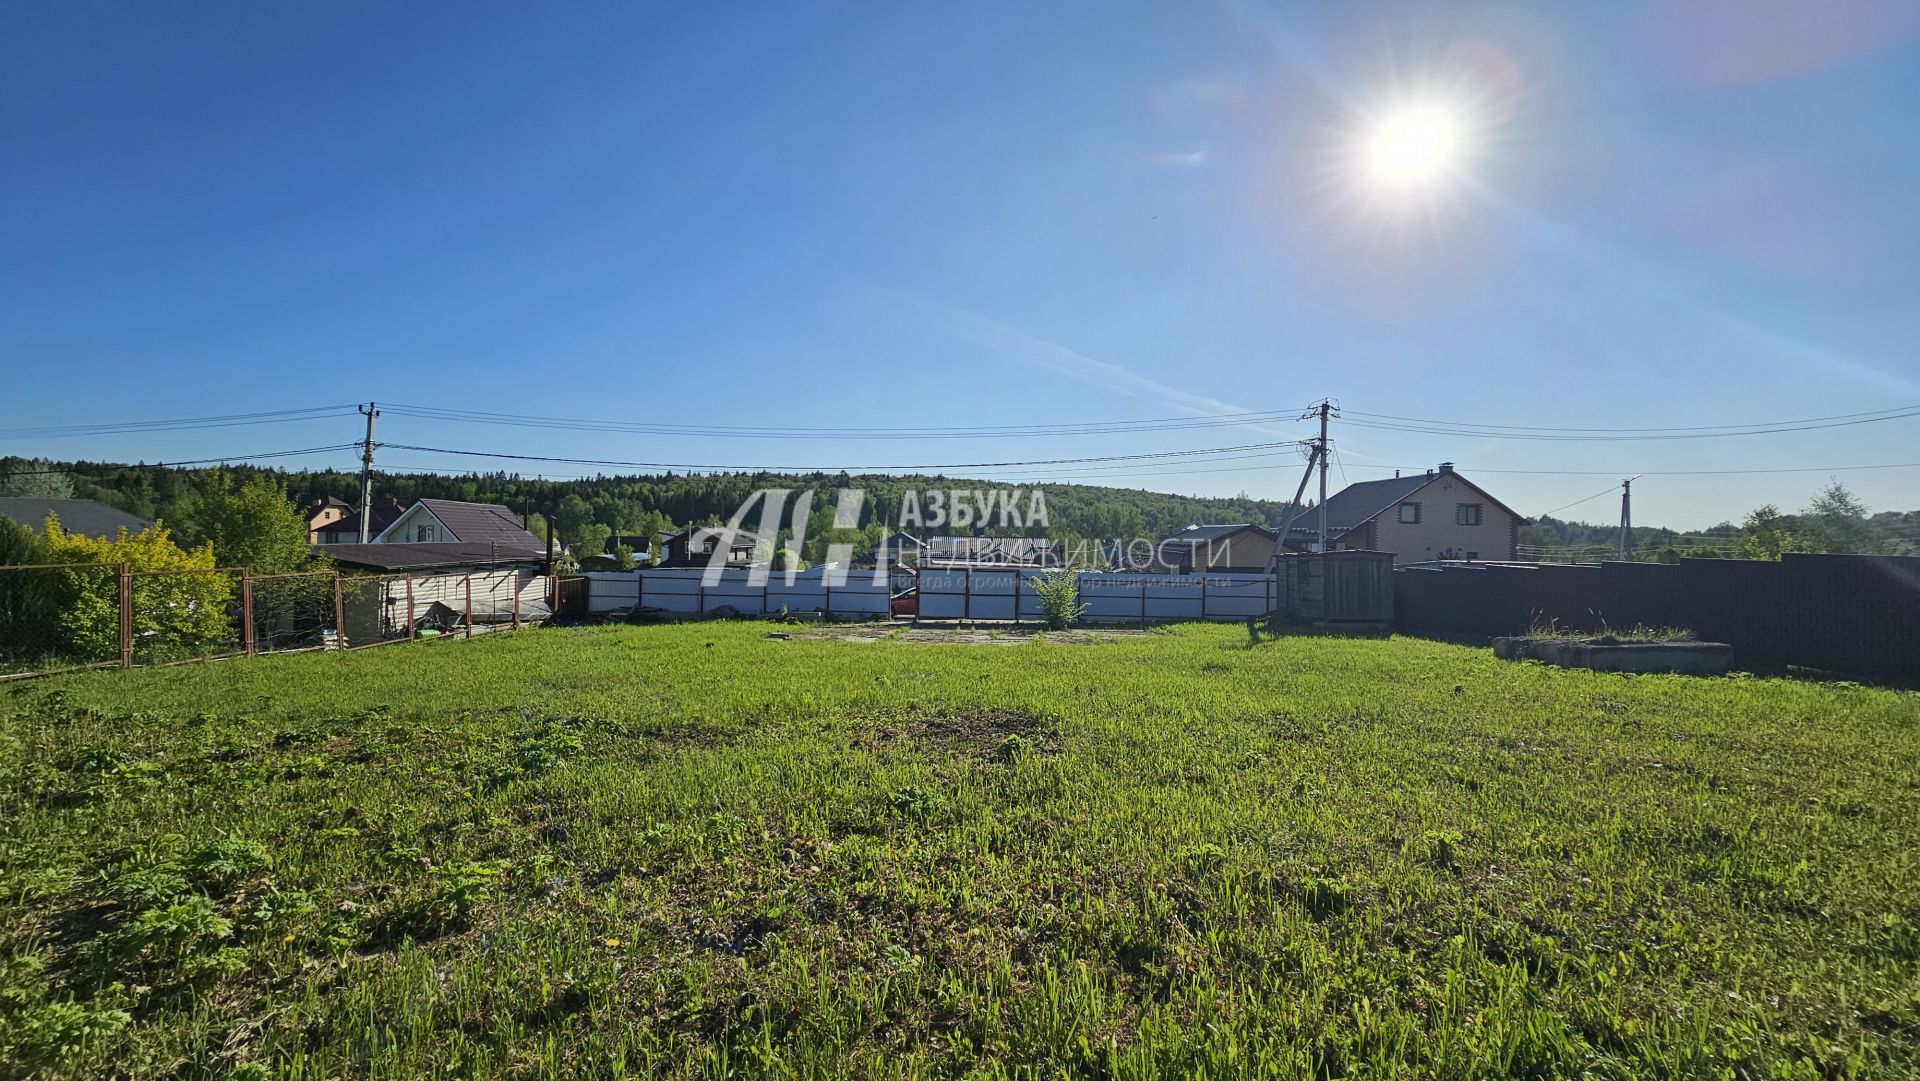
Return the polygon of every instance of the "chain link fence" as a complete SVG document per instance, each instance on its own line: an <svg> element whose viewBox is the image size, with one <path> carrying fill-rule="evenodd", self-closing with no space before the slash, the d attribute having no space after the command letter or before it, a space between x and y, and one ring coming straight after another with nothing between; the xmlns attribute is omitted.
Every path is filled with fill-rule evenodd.
<svg viewBox="0 0 1920 1081"><path fill-rule="evenodd" d="M150 666L270 653L346 649L427 638L481 634L545 622L552 614L555 580L528 567L491 568L459 573L359 576L330 571L260 576L236 569L139 572L117 564L0 566L0 679L95 667Z"/></svg>

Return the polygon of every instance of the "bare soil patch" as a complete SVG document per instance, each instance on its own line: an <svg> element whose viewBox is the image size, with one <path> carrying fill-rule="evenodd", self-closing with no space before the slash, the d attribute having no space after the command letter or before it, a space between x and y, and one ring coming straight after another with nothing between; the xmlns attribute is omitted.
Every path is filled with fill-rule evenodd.
<svg viewBox="0 0 1920 1081"><path fill-rule="evenodd" d="M884 641L918 643L1014 646L1026 644L1043 635L1048 643L1092 645L1152 634L1148 629L1074 629L1062 631L1045 631L1032 626L1009 626L1002 628L928 624L891 624L880 623L822 627L793 632L795 639L829 639L861 643Z"/></svg>

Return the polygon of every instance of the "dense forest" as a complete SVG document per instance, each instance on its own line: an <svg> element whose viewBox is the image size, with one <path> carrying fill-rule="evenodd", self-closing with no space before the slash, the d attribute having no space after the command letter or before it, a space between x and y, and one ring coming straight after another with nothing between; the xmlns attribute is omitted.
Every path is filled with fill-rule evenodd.
<svg viewBox="0 0 1920 1081"><path fill-rule="evenodd" d="M853 532L832 529L832 507L845 488L865 491L859 532L873 542L882 524L896 529L910 492L926 517L926 493L1011 491L1009 483L948 476L750 473L634 475L552 481L503 472L457 475L375 472L374 495L406 504L421 497L499 503L526 516L531 529L544 536L551 521L561 541L584 551L598 551L609 534L635 541L677 526L723 523L758 489L779 488L814 491L809 550ZM64 496L92 499L168 524L185 540L198 542L203 502L226 481L238 486L264 475L302 505L330 496L358 504L357 472L262 469L248 465L209 469L0 458L0 494ZM1635 559L1670 559L1688 556L1771 559L1785 552L1845 552L1903 555L1920 549L1920 511L1874 513L1837 482L1820 491L1800 513L1784 513L1772 506L1757 508L1742 521L1690 532L1636 525L1632 537ZM1083 484L1049 483L1018 488L1012 503L1024 516L1018 525L1003 521L924 527L927 533L1052 537L1062 539L1159 537L1192 523L1253 523L1276 528L1286 519L1286 503L1247 497L1207 498ZM1520 529L1521 558L1589 559L1618 549L1618 526L1539 517ZM1034 489L1044 492L1045 524L1024 520Z"/></svg>
<svg viewBox="0 0 1920 1081"><path fill-rule="evenodd" d="M437 498L498 503L526 516L537 533L548 519L557 523L562 540L591 542L596 526L625 537L643 537L663 528L723 522L758 488L813 489L815 513L828 516L842 489L861 489L867 494L860 525L871 528L878 508L886 524L896 525L909 490L917 494L923 519L930 515L924 492L1011 490L1008 482L939 476L746 473L607 476L575 480L546 480L502 472L460 475L375 472L375 499ZM263 474L284 485L289 497L304 504L328 496L359 503L358 472L265 470L245 464L213 470L77 462L63 463L0 458L0 491L90 498L182 529L190 540L199 504L216 476L225 474L238 485ZM1251 522L1275 528L1285 522L1285 502L1248 498L1205 498L1090 485L1049 483L1023 486L1014 506L1025 515L1035 486L1043 489L1046 524L927 528L928 532L1091 538L1156 537L1194 522Z"/></svg>

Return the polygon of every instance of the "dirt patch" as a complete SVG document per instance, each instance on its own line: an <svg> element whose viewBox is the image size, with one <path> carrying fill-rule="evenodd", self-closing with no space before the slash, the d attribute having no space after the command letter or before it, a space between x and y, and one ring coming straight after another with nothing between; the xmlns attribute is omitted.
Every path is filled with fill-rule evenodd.
<svg viewBox="0 0 1920 1081"><path fill-rule="evenodd" d="M860 742L872 748L885 748L907 742L932 745L958 753L985 756L1004 756L1012 749L1044 750L1056 746L1057 737L1051 721L1016 710L982 708L935 715L914 714L877 720L872 733Z"/></svg>
<svg viewBox="0 0 1920 1081"><path fill-rule="evenodd" d="M1045 631L1029 626L995 628L965 627L946 625L861 624L849 626L824 627L792 633L795 639L826 639L862 643L885 641L915 643L1015 646L1027 644L1042 636L1049 643L1087 645L1109 643L1124 638L1145 636L1154 632L1137 629L1075 629L1063 631Z"/></svg>

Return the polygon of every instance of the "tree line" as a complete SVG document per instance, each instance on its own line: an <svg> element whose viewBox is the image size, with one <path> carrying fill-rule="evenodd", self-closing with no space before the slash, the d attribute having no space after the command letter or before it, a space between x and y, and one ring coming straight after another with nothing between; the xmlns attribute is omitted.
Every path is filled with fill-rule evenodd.
<svg viewBox="0 0 1920 1081"><path fill-rule="evenodd" d="M1631 548L1638 559L1672 562L1687 557L1774 559L1789 553L1904 555L1920 550L1920 511L1876 513L1842 484L1834 480L1818 492L1801 512L1788 514L1772 503L1754 509L1739 523L1723 522L1704 530L1682 532L1653 526L1635 526L1631 535ZM1543 515L1520 529L1520 545L1572 551L1587 549L1618 550L1619 526L1562 520Z"/></svg>
<svg viewBox="0 0 1920 1081"><path fill-rule="evenodd" d="M896 514L909 491L1009 488L1005 483L934 475L883 475L747 473L604 476L572 480L543 479L502 472L459 475L375 472L374 497L408 504L422 497L499 504L524 516L530 529L544 540L550 527L559 542L582 552L598 552L615 535L639 548L663 530L725 522L758 488L813 489L815 509L806 546L811 551L848 531L833 531L831 510L843 489L861 489L867 494L861 522L853 532L870 538ZM273 470L244 465L215 469L193 469L102 463L0 459L0 493L93 499L143 517L163 521L190 545L212 539L208 507L224 484L243 490L262 477L301 507L330 496L358 506L360 481L357 471ZM996 526L971 530L982 535L1055 537L1061 539L1159 537L1193 523L1249 522L1278 529L1287 517L1286 502L1248 497L1196 497L1081 484L1045 484L1048 525Z"/></svg>

